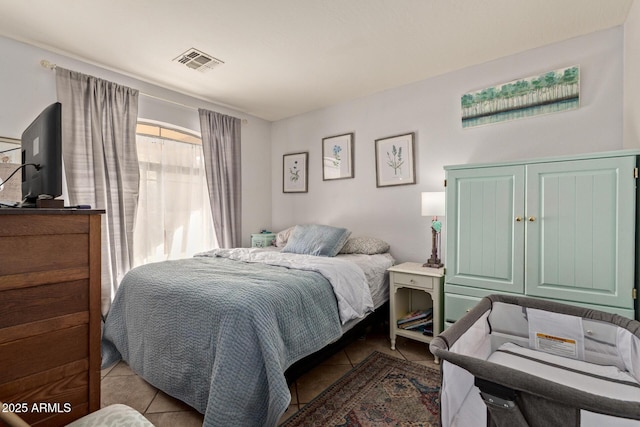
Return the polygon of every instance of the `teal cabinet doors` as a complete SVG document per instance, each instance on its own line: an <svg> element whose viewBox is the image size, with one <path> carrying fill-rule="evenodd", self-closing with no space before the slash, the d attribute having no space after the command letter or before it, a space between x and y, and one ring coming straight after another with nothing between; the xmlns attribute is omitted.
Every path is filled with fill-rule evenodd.
<svg viewBox="0 0 640 427"><path fill-rule="evenodd" d="M528 295L633 309L634 303L632 296L634 281L635 231L636 218L635 211L635 179L633 171L636 165L636 157L610 158L564 162L540 163L527 166L527 215L535 217L533 222L527 222L526 233L526 291Z"/></svg>
<svg viewBox="0 0 640 427"><path fill-rule="evenodd" d="M490 168L468 169L449 171L447 177L447 207L446 211L447 225L447 283L455 284L507 292L522 293L524 289L524 224L515 218L523 215L525 184L524 168L520 166L504 166Z"/></svg>
<svg viewBox="0 0 640 427"><path fill-rule="evenodd" d="M447 247L445 292L477 297L495 292L520 294L589 306L634 317L636 281L636 235L637 221L636 171L638 152L624 154L606 153L575 158L550 159L508 164L454 166L445 168L447 176Z"/></svg>

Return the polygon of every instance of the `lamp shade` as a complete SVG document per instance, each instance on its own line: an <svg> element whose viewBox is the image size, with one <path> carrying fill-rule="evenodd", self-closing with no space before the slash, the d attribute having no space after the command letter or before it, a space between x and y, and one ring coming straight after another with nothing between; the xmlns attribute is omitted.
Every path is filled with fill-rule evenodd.
<svg viewBox="0 0 640 427"><path fill-rule="evenodd" d="M422 216L445 216L445 192L422 192Z"/></svg>

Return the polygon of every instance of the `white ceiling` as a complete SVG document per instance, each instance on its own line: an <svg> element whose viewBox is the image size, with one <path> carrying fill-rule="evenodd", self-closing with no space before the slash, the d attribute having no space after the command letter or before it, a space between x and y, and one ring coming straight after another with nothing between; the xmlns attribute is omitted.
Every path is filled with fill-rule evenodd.
<svg viewBox="0 0 640 427"><path fill-rule="evenodd" d="M388 89L562 40L623 24L634 0L187 0L0 0L0 34L205 100L224 105L269 120L277 120ZM206 73L190 69L173 60L192 47L222 60L224 64Z"/></svg>

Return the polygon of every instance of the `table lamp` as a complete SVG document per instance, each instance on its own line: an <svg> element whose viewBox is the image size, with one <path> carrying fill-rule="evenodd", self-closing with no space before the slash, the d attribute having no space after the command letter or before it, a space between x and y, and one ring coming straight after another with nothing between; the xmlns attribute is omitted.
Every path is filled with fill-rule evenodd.
<svg viewBox="0 0 640 427"><path fill-rule="evenodd" d="M422 192L422 216L431 216L432 218L431 228L432 240L432 247L431 256L423 266L425 267L438 268L444 267L439 257L438 252L440 248L442 223L438 220L438 216L445 216L445 192Z"/></svg>

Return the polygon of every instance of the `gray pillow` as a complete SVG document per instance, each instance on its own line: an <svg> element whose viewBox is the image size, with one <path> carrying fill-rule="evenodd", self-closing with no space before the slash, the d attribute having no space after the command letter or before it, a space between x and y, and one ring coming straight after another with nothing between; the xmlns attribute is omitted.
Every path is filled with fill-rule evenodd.
<svg viewBox="0 0 640 427"><path fill-rule="evenodd" d="M349 238L339 253L346 254L365 254L369 255L385 253L389 251L390 245L385 241L375 238L362 236L364 237L355 237Z"/></svg>
<svg viewBox="0 0 640 427"><path fill-rule="evenodd" d="M330 226L314 224L296 225L290 235L286 245L282 250L283 252L332 257L338 254L351 234L350 230Z"/></svg>

